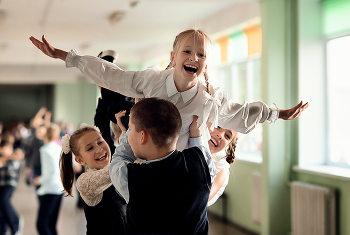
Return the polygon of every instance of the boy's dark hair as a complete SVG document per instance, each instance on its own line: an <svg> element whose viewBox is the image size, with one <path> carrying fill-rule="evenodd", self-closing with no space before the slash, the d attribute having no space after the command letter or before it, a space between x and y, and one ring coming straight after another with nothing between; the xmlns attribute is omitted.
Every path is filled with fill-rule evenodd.
<svg viewBox="0 0 350 235"><path fill-rule="evenodd" d="M182 120L179 112L177 108L174 104L169 101L163 99L157 98L146 98L136 103L132 108L130 117L136 131L139 132L142 130L147 131L150 135L155 146L159 148L171 146L175 142L177 142L182 124Z"/></svg>

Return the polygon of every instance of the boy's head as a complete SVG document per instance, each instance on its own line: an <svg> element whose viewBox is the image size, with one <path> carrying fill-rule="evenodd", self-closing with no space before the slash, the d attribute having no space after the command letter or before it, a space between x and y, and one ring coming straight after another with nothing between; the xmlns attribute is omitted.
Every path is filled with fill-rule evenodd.
<svg viewBox="0 0 350 235"><path fill-rule="evenodd" d="M142 140L140 143L140 133L145 132L151 137L153 143L155 148L159 149L170 148L176 145L179 135L182 124L181 116L176 106L169 101L163 99L157 98L146 98L136 103L132 108L130 114L130 120L129 125L130 131L129 138L129 142L136 156L135 149L140 145L142 145Z"/></svg>
<svg viewBox="0 0 350 235"><path fill-rule="evenodd" d="M52 124L48 127L47 127L46 131L45 136L44 138L49 142L58 140L60 138L60 134L61 130L59 126L56 124Z"/></svg>

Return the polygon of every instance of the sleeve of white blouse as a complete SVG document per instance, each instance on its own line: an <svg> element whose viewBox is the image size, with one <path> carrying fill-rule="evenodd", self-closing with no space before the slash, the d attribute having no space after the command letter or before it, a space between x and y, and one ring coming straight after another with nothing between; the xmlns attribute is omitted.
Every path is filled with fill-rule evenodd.
<svg viewBox="0 0 350 235"><path fill-rule="evenodd" d="M226 129L231 129L238 132L243 133L248 133L254 129L257 124L262 123L266 121L269 123L274 123L278 118L279 114L279 110L275 104L269 107L264 103L260 101L251 103L245 102L241 104L236 103L231 100L227 98L226 92L220 89L216 89L213 96L220 101L220 105L218 111L218 125ZM211 116L209 120L213 122L214 117Z"/></svg>
<svg viewBox="0 0 350 235"><path fill-rule="evenodd" d="M82 174L77 180L77 188L83 199L86 204L90 206L94 206L96 205L102 200L103 192L112 185L112 182L109 175L109 166L107 166L100 170L90 170Z"/></svg>
<svg viewBox="0 0 350 235"><path fill-rule="evenodd" d="M126 96L137 98L143 98L145 89L150 87L150 84L152 84L151 80L159 78L157 71L153 69L147 69L143 71L125 71L120 68L114 64L94 56L80 56L76 50L72 48L69 52L66 58L66 68L77 67L87 79L96 84L100 86L119 93Z"/></svg>

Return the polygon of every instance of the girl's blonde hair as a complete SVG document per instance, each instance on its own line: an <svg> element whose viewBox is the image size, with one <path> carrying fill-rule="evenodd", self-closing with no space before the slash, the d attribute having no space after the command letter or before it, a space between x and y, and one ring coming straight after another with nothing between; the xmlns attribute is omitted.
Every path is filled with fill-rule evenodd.
<svg viewBox="0 0 350 235"><path fill-rule="evenodd" d="M176 54L182 42L183 42L192 35L195 39L195 41L203 42L205 48L209 48L207 47L208 43L211 47L212 41L210 37L205 31L198 29L189 29L182 32L176 36L174 41L173 44L173 51L176 56ZM204 75L208 93L211 94L209 86L209 77L206 71ZM167 66L165 70L167 70L173 68L173 65L171 61L168 66ZM205 52L208 53L208 50Z"/></svg>
<svg viewBox="0 0 350 235"><path fill-rule="evenodd" d="M73 197L72 194L72 188L75 176L75 174L73 166L73 153L75 156L79 156L79 153L80 149L77 143L81 136L87 132L91 131L95 131L101 134L99 129L95 126L87 125L85 125L80 128L74 132L70 138L69 143L70 150L66 155L63 151L60 159L60 166L61 164L60 173L61 179L64 189L67 193L66 197L67 196L69 196Z"/></svg>
<svg viewBox="0 0 350 235"><path fill-rule="evenodd" d="M235 159L235 152L237 144L238 139L238 135L236 135L228 145L226 151L226 157L225 155L226 160L229 164L233 163Z"/></svg>

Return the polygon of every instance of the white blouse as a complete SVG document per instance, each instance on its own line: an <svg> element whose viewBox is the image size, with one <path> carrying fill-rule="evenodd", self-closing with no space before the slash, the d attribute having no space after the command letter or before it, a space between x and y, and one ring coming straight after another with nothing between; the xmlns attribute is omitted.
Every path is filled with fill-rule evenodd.
<svg viewBox="0 0 350 235"><path fill-rule="evenodd" d="M112 182L109 175L109 166L104 167L104 168L99 170L93 169L86 167L87 169L85 173L81 174L77 180L77 188L82 198L87 205L92 207L95 206L101 202L103 196L103 192L107 189L112 185Z"/></svg>
<svg viewBox="0 0 350 235"><path fill-rule="evenodd" d="M165 70L160 70L154 67L150 67L143 71L124 71L114 64L93 56L80 56L74 48L68 54L66 58L66 67L77 67L87 79L100 86L122 94L129 97L140 98L159 97L170 101L175 104L179 111L182 119L182 127L177 145L177 149L181 151L188 147L189 131L189 127L193 120L193 114L199 117L197 121L200 125L200 129L207 147L210 136L206 121L213 123L212 127L220 126L226 129L231 129L238 132L247 133L254 129L258 123L262 123L267 120L269 123L277 121L279 109L274 105L269 108L264 102L255 102L251 103L245 102L242 104L235 103L231 100L227 99L227 94L219 88L213 88L211 85L212 96L206 92L206 86L203 78L192 88L184 92L178 92L175 85L173 75L175 69Z"/></svg>
<svg viewBox="0 0 350 235"><path fill-rule="evenodd" d="M214 204L217 200L223 193L227 185L228 185L230 172L229 171L230 165L226 160L226 158L223 158L220 160L219 161L214 159L214 157L212 158L215 160L213 160L216 170L215 174L216 174L222 170L224 170L225 178L223 184L219 190L214 196L208 203L208 206L210 206Z"/></svg>

